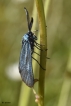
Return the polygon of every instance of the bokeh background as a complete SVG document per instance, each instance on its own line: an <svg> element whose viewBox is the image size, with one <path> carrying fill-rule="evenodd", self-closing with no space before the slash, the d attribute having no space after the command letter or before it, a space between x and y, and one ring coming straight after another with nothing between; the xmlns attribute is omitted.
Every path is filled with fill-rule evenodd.
<svg viewBox="0 0 71 106"><path fill-rule="evenodd" d="M50 0L49 5L48 14L46 22L47 27L47 31L48 53L48 57L50 57L50 60L48 60L47 65L46 77L45 82L45 106L71 106L71 1L69 0ZM0 106L19 106L19 102L21 89L21 79L18 73L18 67L19 57L20 53L22 36L28 31L27 27L26 16L24 11L24 7L26 7L31 15L32 15L33 6L34 2L33 0L0 0ZM26 106L37 106L37 105L34 100L35 99L33 94L31 90L31 93L29 97L28 102ZM23 89L23 92L26 92L26 89ZM23 101L25 101L25 98L23 98ZM9 103L4 103L6 102L11 102Z"/></svg>

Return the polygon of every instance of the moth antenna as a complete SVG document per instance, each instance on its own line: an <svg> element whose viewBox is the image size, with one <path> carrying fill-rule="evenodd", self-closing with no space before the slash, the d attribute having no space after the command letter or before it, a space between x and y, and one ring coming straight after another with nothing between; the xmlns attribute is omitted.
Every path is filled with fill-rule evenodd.
<svg viewBox="0 0 71 106"><path fill-rule="evenodd" d="M30 20L28 11L24 6L24 9L26 13L28 26L29 31L31 31L30 26Z"/></svg>
<svg viewBox="0 0 71 106"><path fill-rule="evenodd" d="M33 23L33 17L31 17L31 20L29 25L30 31L31 31Z"/></svg>

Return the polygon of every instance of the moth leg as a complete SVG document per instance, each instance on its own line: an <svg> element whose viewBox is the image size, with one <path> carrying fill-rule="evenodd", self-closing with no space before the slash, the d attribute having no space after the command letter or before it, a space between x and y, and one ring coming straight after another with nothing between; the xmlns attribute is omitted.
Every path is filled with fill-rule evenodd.
<svg viewBox="0 0 71 106"><path fill-rule="evenodd" d="M39 46L34 45L36 48L42 51L47 51L49 49L42 50L40 46L40 49Z"/></svg>
<svg viewBox="0 0 71 106"><path fill-rule="evenodd" d="M34 45L36 48L42 51L43 51L43 50L35 45Z"/></svg>
<svg viewBox="0 0 71 106"><path fill-rule="evenodd" d="M42 45L38 43L35 41L35 44L39 46L40 47L41 47L46 45Z"/></svg>
<svg viewBox="0 0 71 106"><path fill-rule="evenodd" d="M34 79L34 84L38 81L40 80L38 79Z"/></svg>
<svg viewBox="0 0 71 106"><path fill-rule="evenodd" d="M37 46L40 47L44 46L46 45L42 45L38 43L35 41L34 41ZM44 49L47 50L49 49Z"/></svg>
<svg viewBox="0 0 71 106"><path fill-rule="evenodd" d="M43 68L37 60L33 57L32 57L39 65L43 70L47 70Z"/></svg>
<svg viewBox="0 0 71 106"><path fill-rule="evenodd" d="M39 56L41 55L39 54L34 51L32 52L36 54ZM47 57L46 57L46 59L51 59Z"/></svg>
<svg viewBox="0 0 71 106"><path fill-rule="evenodd" d="M34 51L32 52L36 54L39 56L41 55L39 54Z"/></svg>
<svg viewBox="0 0 71 106"><path fill-rule="evenodd" d="M45 45L41 45L36 42L34 43L37 45L34 45L35 47L41 50L42 51L47 51L49 49L42 50L41 47ZM40 48L38 48L38 47L39 47Z"/></svg>

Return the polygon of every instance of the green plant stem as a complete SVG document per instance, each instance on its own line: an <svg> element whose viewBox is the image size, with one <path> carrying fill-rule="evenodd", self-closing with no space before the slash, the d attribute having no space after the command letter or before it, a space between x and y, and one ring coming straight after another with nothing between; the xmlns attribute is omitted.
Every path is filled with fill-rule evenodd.
<svg viewBox="0 0 71 106"><path fill-rule="evenodd" d="M41 45L45 45L46 46L42 46L41 50L42 49L45 51L40 51L40 62L41 66L45 68L46 70L46 58L45 58L47 54L47 51L44 50L47 49L47 36L46 29L45 18L43 4L42 0L34 0L36 1L36 5L37 9L39 22L40 34L40 43ZM45 74L45 70L44 70L40 68L39 73L39 80L38 89L38 93L40 97L39 101L38 102L38 106L44 106L44 86Z"/></svg>
<svg viewBox="0 0 71 106"><path fill-rule="evenodd" d="M59 100L58 105L59 106L67 106L68 101L71 87L71 48L70 50L69 59L67 64L67 68L66 71L67 69L65 76L62 87Z"/></svg>

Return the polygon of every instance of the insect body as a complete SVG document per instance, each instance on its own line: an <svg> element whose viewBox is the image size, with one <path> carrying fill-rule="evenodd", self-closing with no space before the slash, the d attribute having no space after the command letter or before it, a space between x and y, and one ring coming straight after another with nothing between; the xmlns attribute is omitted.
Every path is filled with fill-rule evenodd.
<svg viewBox="0 0 71 106"><path fill-rule="evenodd" d="M31 30L33 22L33 18L32 17L30 22L29 17L29 16L28 12L26 8L24 8L26 12L28 25L28 29L29 29L28 33L25 34L22 39L22 46L20 55L19 66L19 71L21 75L22 79L25 83L27 86L32 87L33 87L34 84L37 80L38 82L38 79L34 79L33 71L32 66L32 54L34 50L35 40L37 40L37 38L34 34L34 33L31 32Z"/></svg>
<svg viewBox="0 0 71 106"><path fill-rule="evenodd" d="M31 20L30 22L29 15L29 14L26 8L24 8L26 13L28 25L28 31L29 29L28 33L25 34L22 39L22 46L20 55L19 64L19 71L21 75L22 79L25 83L27 86L32 87L33 87L35 82L39 80L38 79L34 79L33 71L32 64L32 58L37 62L43 70L45 70L34 57L32 57L32 54L35 53L40 56L38 53L34 52L34 45L37 49L42 50L41 47L43 45L41 45L36 42L37 38L31 30L33 23L33 19L31 16ZM45 57L48 59L50 58Z"/></svg>

